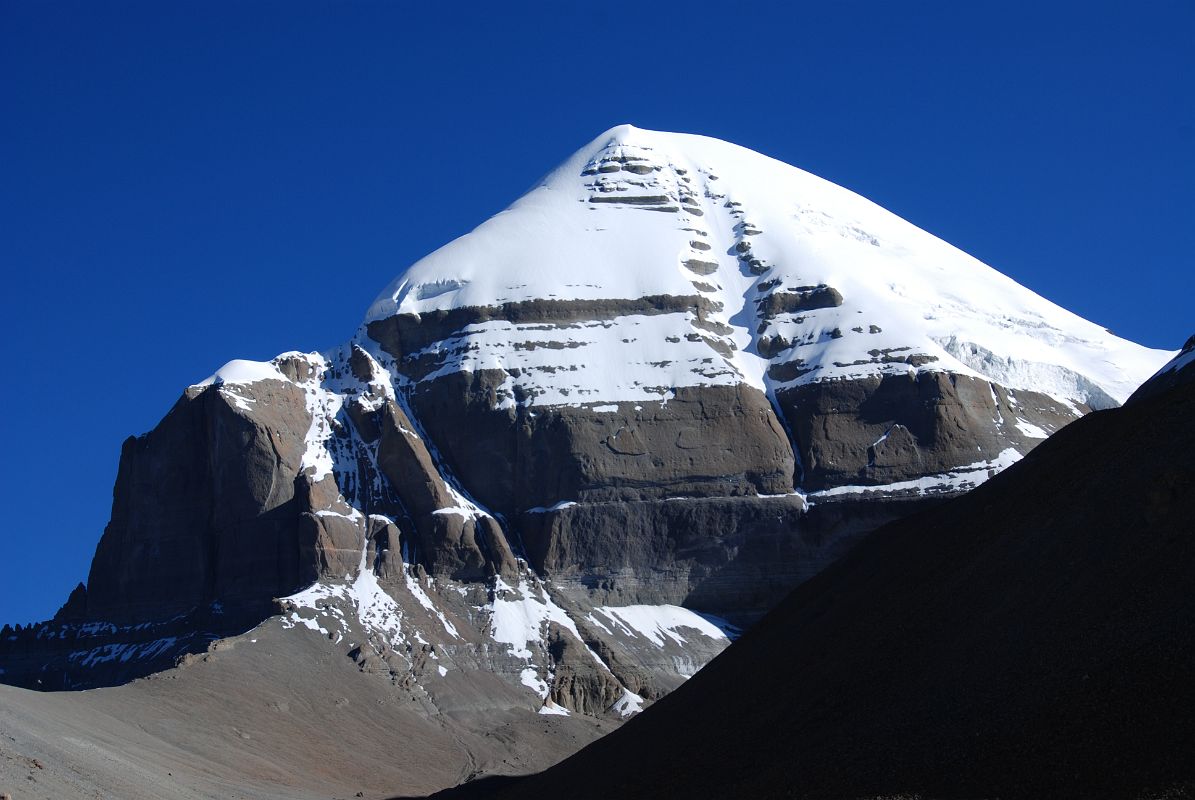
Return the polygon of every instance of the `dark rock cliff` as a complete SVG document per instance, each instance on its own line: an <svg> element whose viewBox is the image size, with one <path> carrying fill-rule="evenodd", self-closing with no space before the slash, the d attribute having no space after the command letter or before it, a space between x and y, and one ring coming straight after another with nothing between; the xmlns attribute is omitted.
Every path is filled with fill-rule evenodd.
<svg viewBox="0 0 1195 800"><path fill-rule="evenodd" d="M906 797L965 798L1186 798L1195 793L1195 690L1189 676L1195 660L1195 538L1195 383L1151 392L1121 408L1097 412L1062 430L1016 465L966 496L879 529L853 552L805 584L692 680L632 722L546 772L523 779L492 779L435 795L439 798L552 798L566 785L574 798L662 798L742 796L761 798Z"/></svg>

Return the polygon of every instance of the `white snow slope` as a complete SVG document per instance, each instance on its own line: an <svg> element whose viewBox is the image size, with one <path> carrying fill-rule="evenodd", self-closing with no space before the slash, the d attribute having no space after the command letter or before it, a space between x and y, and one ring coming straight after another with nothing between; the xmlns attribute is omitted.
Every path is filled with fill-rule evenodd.
<svg viewBox="0 0 1195 800"><path fill-rule="evenodd" d="M666 399L676 387L745 382L767 392L801 383L889 372L940 370L982 377L1013 389L1028 389L1098 408L1118 404L1174 354L1128 342L1033 293L990 267L854 193L789 165L732 144L696 135L655 132L622 125L604 133L557 168L511 207L411 266L382 293L368 311L366 323L399 314L535 300L633 299L660 295L705 297L721 310L707 316L730 329L693 331L694 314L629 315L561 330L494 320L469 326L462 335L431 346L446 360L425 381L456 370L523 369L517 380L531 405L582 404ZM757 303L768 294L821 285L838 290L844 301L837 307L775 315L762 327ZM877 363L874 352L888 348L938 359L923 364ZM768 366L799 358L804 373L784 381L767 376ZM760 355L760 340L782 336L785 346L770 359ZM728 358L713 351L710 341L733 348ZM563 339L566 348L527 347Z"/></svg>

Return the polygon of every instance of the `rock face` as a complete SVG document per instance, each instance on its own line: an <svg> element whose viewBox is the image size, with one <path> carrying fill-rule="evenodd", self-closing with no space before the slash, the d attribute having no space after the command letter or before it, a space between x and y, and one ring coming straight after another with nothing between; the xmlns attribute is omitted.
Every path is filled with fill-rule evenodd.
<svg viewBox="0 0 1195 800"><path fill-rule="evenodd" d="M111 519L93 559L86 598L88 617L120 623L158 619L219 602L232 604L285 594L317 577L318 571L299 561L300 549L317 549L334 564L339 550L358 551L357 538L336 537L314 525L298 525L302 513L310 510L311 483L300 476L305 436L311 421L300 390L287 380L263 380L228 392L189 390L152 433L126 441L122 450Z"/></svg>
<svg viewBox="0 0 1195 800"><path fill-rule="evenodd" d="M943 473L972 462L996 461L1007 448L1023 454L1045 435L1090 409L1082 403L1064 401L1029 389L1014 390L969 375L927 371L908 374L885 374L851 380L818 382L776 391L778 403L791 424L803 469L803 486L815 491L849 484L886 485Z"/></svg>
<svg viewBox="0 0 1195 800"><path fill-rule="evenodd" d="M322 354L286 353L267 363L235 361L187 392L155 430L124 445L110 523L99 544L89 580L52 623L0 636L3 681L44 688L91 686L128 680L205 651L213 640L262 623L325 638L364 671L440 708L476 708L495 674L525 695L529 712L627 715L680 684L728 643L733 624L751 622L878 525L970 488L1019 458L1044 437L1090 409L1116 404L1170 356L1117 339L857 196L801 171L720 141L623 127L602 134L506 211L407 269L379 297L351 342Z"/></svg>
<svg viewBox="0 0 1195 800"><path fill-rule="evenodd" d="M495 381L507 375L457 373L419 388L411 401L430 436L436 441L446 462L482 504L508 515L564 501L589 502L656 500L666 498L781 494L793 491L794 454L782 426L763 392L744 385L680 388L667 403L611 403L595 412L592 408L552 407L542 409L497 407L489 401Z"/></svg>
<svg viewBox="0 0 1195 800"><path fill-rule="evenodd" d="M1195 657L1195 597L1190 590L1195 551L1195 384L1187 382L1079 420L989 483L917 517L889 524L794 593L705 670L639 718L546 772L517 781L481 781L435 797L536 800L557 797L562 785L577 799L745 796L759 798L893 797L1111 798L1190 797L1195 786L1195 690L1188 676Z"/></svg>

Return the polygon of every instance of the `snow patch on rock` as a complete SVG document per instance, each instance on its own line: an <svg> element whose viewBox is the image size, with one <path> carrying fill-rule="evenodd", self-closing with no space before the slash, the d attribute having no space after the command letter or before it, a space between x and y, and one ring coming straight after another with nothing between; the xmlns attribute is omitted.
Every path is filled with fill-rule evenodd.
<svg viewBox="0 0 1195 800"><path fill-rule="evenodd" d="M263 380L287 380L273 362L262 362L239 359L234 359L223 366L213 374L188 388L198 388L214 385L220 386L251 383Z"/></svg>
<svg viewBox="0 0 1195 800"><path fill-rule="evenodd" d="M976 462L958 467L948 472L916 479L881 485L858 485L840 486L810 493L808 497L810 501L848 495L865 495L873 493L880 495L911 493L922 495L950 493L972 489L1022 458L1021 454L1011 448L1006 448L994 459Z"/></svg>
<svg viewBox="0 0 1195 800"><path fill-rule="evenodd" d="M728 640L727 635L717 626L698 614L682 607L673 605L630 605L626 606L606 606L594 608L594 613L603 615L610 627L616 628L627 634L643 636L659 647L663 647L667 640L682 646L687 643L680 631L687 629L714 640ZM609 631L606 624L600 623L591 613L587 619Z"/></svg>

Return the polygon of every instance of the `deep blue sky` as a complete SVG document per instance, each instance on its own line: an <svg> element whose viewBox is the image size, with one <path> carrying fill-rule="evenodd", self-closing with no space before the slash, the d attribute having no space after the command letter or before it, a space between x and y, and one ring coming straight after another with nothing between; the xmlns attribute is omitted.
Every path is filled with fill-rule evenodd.
<svg viewBox="0 0 1195 800"><path fill-rule="evenodd" d="M323 349L350 336L373 297L405 266L503 208L569 153L616 123L713 135L756 149L856 190L1086 317L1150 346L1177 348L1195 329L1195 153L1195 3L754 2L750 3L542 3L70 3L0 0L0 320L7 352L3 374L3 558L0 562L0 622L48 618L85 573L108 515L121 440L152 428L186 387L234 357L265 359L287 349Z"/></svg>

